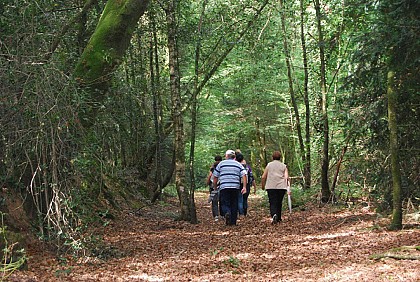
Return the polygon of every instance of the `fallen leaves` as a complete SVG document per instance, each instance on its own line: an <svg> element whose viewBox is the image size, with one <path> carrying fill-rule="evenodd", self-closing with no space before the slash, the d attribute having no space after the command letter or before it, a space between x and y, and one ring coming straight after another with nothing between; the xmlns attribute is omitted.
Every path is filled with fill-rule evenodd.
<svg viewBox="0 0 420 282"><path fill-rule="evenodd" d="M166 206L164 211L143 209L141 214L123 210L120 216L99 231L104 239L102 253L108 256L68 261L66 265L60 265L51 253L33 251L29 261L29 270L15 273L11 281L234 281L395 281L416 281L420 275L420 261L393 259L390 255L372 260L371 254L384 254L396 247L417 245L420 237L420 231L417 229L394 232L374 228L376 215L362 210L328 212L314 207L308 207L303 211L283 214L283 221L277 225L271 226L266 205L261 204L265 199L260 196L251 195L249 213L246 218L241 218L237 226L225 226L222 221L214 222L211 215L211 208L207 201L208 193L196 192L197 213L200 223L195 225L184 222L175 221L170 215L175 213L177 206ZM403 248L396 254L401 255L408 251ZM416 248L408 250L415 253L420 252Z"/></svg>

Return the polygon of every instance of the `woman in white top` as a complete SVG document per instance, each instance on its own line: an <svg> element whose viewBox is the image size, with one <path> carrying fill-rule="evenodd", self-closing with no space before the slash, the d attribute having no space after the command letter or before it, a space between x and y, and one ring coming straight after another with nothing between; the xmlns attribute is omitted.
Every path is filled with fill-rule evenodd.
<svg viewBox="0 0 420 282"><path fill-rule="evenodd" d="M272 218L272 224L276 224L277 222L281 221L281 215L282 203L284 196L287 191L287 187L290 185L289 181L289 177L288 170L286 165L280 161L281 157L281 153L278 151L274 151L272 155L273 161L267 164L261 179L262 189L267 191L268 196L269 200L270 210L270 215Z"/></svg>

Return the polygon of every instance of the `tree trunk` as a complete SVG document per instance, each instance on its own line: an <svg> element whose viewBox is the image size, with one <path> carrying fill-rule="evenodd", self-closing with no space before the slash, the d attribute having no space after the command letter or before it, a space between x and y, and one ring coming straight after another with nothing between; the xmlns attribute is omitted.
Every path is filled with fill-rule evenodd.
<svg viewBox="0 0 420 282"><path fill-rule="evenodd" d="M397 94L394 88L395 86L395 73L393 70L389 70L388 73L387 89L388 101L388 123L390 134L389 138L390 142L391 166L393 186L393 212L391 224L390 228L394 230L398 230L402 229L402 208L401 185L401 177L399 161L398 154L398 132L397 115L396 111L398 102L397 99Z"/></svg>
<svg viewBox="0 0 420 282"><path fill-rule="evenodd" d="M162 129L162 108L161 95L159 90L160 80L160 73L158 55L158 48L157 35L154 11L152 6L150 9L149 18L151 31L150 34L150 41L149 60L150 74L151 88L153 100L153 116L155 131L156 148L155 151L155 181L156 185L153 193L152 200L153 203L161 194L163 186L162 185L163 176L162 171L162 156L161 154L162 150L161 146L163 134Z"/></svg>
<svg viewBox="0 0 420 282"><path fill-rule="evenodd" d="M180 73L178 59L178 50L176 38L177 33L176 10L177 0L170 0L166 11L168 42L169 60L170 82L170 88L172 100L172 115L174 128L175 172L175 182L180 204L181 213L179 219L189 221L196 217L195 210L190 197L191 190L186 184L185 174L186 170L185 155L185 149L182 112L182 104L180 92Z"/></svg>
<svg viewBox="0 0 420 282"><path fill-rule="evenodd" d="M79 114L80 121L83 125L88 127L92 125L96 117L96 113L100 103L102 102L109 87L113 72L120 64L125 53L129 45L133 32L137 26L138 21L145 11L149 0L109 0L106 5L100 19L95 31L91 37L78 63L74 72L75 78L88 93L88 95L85 107Z"/></svg>
<svg viewBox="0 0 420 282"><path fill-rule="evenodd" d="M286 25L286 21L284 13L283 0L279 0L281 15L281 26L283 34L283 45L285 56L287 70L289 90L293 107L295 119L296 119L296 128L298 136L299 145L302 162L304 164L306 164L306 159L305 148L302 135L302 131L299 112L294 90L293 83L292 73L291 60L287 38Z"/></svg>
<svg viewBox="0 0 420 282"><path fill-rule="evenodd" d="M195 149L196 133L197 115L198 109L197 96L199 92L197 90L199 82L199 66L201 47L202 25L206 7L207 3L207 0L204 0L202 6L202 11L198 25L197 30L197 39L195 51L195 68L194 85L194 89L192 97L191 108L191 136L190 159L189 164L191 183L191 194L190 199L193 204L193 209L195 210L194 194L195 188L195 181L194 158ZM192 223L199 223L196 216L190 219Z"/></svg>
<svg viewBox="0 0 420 282"><path fill-rule="evenodd" d="M329 186L328 172L329 166L329 125L327 109L328 109L327 96L326 75L325 52L325 45L321 21L322 15L321 16L320 2L319 0L315 0L315 6L317 23L318 37L318 42L320 57L320 77L321 99L321 103L323 139L322 155L321 176L321 202L326 203L330 200L331 192Z"/></svg>
<svg viewBox="0 0 420 282"><path fill-rule="evenodd" d="M255 126L256 134L257 146L255 147L259 148L259 161L260 159L259 166L259 171L264 171L266 164L267 166L266 150L266 146L265 139L262 133L262 130L260 126L260 118L257 117L255 121Z"/></svg>
<svg viewBox="0 0 420 282"><path fill-rule="evenodd" d="M305 24L304 15L305 15L304 2L306 0L300 0L300 7L301 13L300 17L301 21L300 25L301 33L301 37L302 55L304 70L304 93L303 93L305 108L305 145L306 149L305 150L306 154L304 166L304 189L309 189L311 186L311 155L310 132L310 110L309 101L308 84L309 80L307 55L306 44L304 29L304 22Z"/></svg>
<svg viewBox="0 0 420 282"><path fill-rule="evenodd" d="M338 180L339 173L345 154L347 151L348 147L348 143L346 143L342 150L340 157L337 163L336 170L333 180L331 188L331 192L333 196L333 202L335 202L336 198L335 194L335 190Z"/></svg>

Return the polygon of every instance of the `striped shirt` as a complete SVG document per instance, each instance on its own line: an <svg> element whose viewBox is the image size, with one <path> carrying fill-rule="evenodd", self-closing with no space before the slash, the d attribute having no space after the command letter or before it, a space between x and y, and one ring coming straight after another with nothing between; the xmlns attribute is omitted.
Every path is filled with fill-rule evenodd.
<svg viewBox="0 0 420 282"><path fill-rule="evenodd" d="M214 177L218 178L220 184L219 188L220 190L225 189L242 189L241 184L241 178L247 174L246 169L240 163L235 160L231 159L227 159L220 162L215 169L213 173Z"/></svg>

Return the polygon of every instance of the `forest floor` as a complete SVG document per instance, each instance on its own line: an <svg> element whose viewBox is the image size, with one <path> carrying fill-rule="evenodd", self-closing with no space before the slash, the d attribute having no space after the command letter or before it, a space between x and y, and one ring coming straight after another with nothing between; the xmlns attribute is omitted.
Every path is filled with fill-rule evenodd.
<svg viewBox="0 0 420 282"><path fill-rule="evenodd" d="M329 207L308 206L291 214L285 213L282 222L271 226L266 201L263 194L251 195L249 213L246 218L241 218L237 226L225 226L223 221L216 222L212 219L210 205L207 201L208 193L196 192L196 202L199 225L173 220L177 210L176 201L157 208L145 208L138 211L122 211L115 220L95 231L98 235L103 236L102 246L96 251L96 256L84 256L76 260L59 258L41 246L31 246L27 254L29 258L27 270L15 272L9 277L9 281L235 281L414 281L420 281L420 250L414 246L420 245L420 230L418 224L412 225L400 231L388 231L384 222L373 212L365 208L341 209Z"/></svg>

